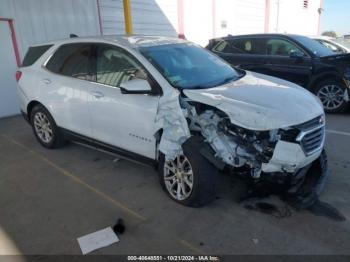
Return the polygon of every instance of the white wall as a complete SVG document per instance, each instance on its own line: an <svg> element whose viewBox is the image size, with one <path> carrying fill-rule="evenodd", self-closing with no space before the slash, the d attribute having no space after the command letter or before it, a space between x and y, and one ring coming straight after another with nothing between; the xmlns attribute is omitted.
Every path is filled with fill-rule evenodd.
<svg viewBox="0 0 350 262"><path fill-rule="evenodd" d="M51 40L69 37L69 33L74 33L80 36L99 35L99 26L97 10L97 4L96 0L0 0L0 17L10 18L14 19L14 23L21 59L22 59L28 47L33 44Z"/></svg>
<svg viewBox="0 0 350 262"><path fill-rule="evenodd" d="M133 26L133 34L141 34L173 36L177 36L177 0L131 0L131 11ZM123 4L123 0L99 0L102 23L103 31L103 35L124 34L125 32L124 21Z"/></svg>
<svg viewBox="0 0 350 262"><path fill-rule="evenodd" d="M260 33L264 33L265 17L265 0L229 0L216 0L216 28L215 32L216 37L225 36L229 34L235 35L242 34ZM223 26L226 24L226 27Z"/></svg>
<svg viewBox="0 0 350 262"><path fill-rule="evenodd" d="M303 0L271 0L270 9L270 17L269 32L273 32L293 34L314 35L318 35L318 27L319 17L318 8L320 8L321 0L309 0L308 8L303 8ZM279 16L278 13L278 1L279 3Z"/></svg>
<svg viewBox="0 0 350 262"><path fill-rule="evenodd" d="M203 46L207 45L210 38L213 38L213 23L212 0L184 0L184 8L183 12L184 16L184 34L187 39Z"/></svg>
<svg viewBox="0 0 350 262"><path fill-rule="evenodd" d="M96 35L100 35L97 2L96 0L0 0L0 18L6 18L13 19L14 28L21 60L23 60L25 53L30 45L57 39L67 38L71 32L80 36ZM0 116L6 116L18 113L17 101L15 92L16 84L15 80L16 64L15 58L13 55L13 48L10 34L2 34L2 43L11 43L0 47L4 53L0 57L3 68L0 72ZM5 23L7 27L7 22L2 22L2 27Z"/></svg>
<svg viewBox="0 0 350 262"><path fill-rule="evenodd" d="M265 0L193 0L184 0L184 29L186 38L203 46L207 45L209 39L216 37L226 36L229 34L235 35L239 34L260 33L264 33L265 17Z"/></svg>

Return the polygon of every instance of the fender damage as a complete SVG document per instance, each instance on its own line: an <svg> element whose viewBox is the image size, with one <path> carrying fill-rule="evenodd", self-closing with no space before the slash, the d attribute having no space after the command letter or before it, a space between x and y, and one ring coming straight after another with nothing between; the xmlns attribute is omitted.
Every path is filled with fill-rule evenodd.
<svg viewBox="0 0 350 262"><path fill-rule="evenodd" d="M182 154L182 144L192 135L199 135L203 137L209 146L197 150L220 170L226 165L235 173L243 175L248 181L253 181L252 192L262 192L280 195L293 206L299 208L305 208L313 204L321 191L328 175L326 156L323 150L324 140L324 116L319 101L304 90L296 86L287 86L287 82L278 85L271 83L272 78L258 79L256 75L248 74L248 76L228 87L220 87L202 92L197 90L185 90L184 95L175 90L170 94L163 96L160 100L156 122L156 130L163 129L158 149L165 155L166 160L173 160L177 155ZM280 104L276 106L258 103L254 104L246 98L248 96L233 87L244 87L259 95L267 90L273 96L277 98L279 92L285 93L288 88L292 95L300 100L296 106L291 103ZM260 85L265 85L262 91L255 88ZM240 95L241 99L237 101L232 98ZM293 107L296 112L290 112ZM309 135L309 140L303 139Z"/></svg>

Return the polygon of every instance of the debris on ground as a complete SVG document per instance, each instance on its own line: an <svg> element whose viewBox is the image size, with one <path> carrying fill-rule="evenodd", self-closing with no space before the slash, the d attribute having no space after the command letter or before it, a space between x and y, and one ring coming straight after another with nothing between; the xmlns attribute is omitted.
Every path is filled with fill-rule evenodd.
<svg viewBox="0 0 350 262"><path fill-rule="evenodd" d="M125 227L124 220L120 218L119 218L116 223L113 227L113 231L117 234L117 233L122 234L125 232Z"/></svg>
<svg viewBox="0 0 350 262"><path fill-rule="evenodd" d="M118 237L113 231L111 227L107 227L107 228L100 230L78 238L77 240L81 249L83 255L87 254L93 251L110 245L114 243L119 242L119 238Z"/></svg>
<svg viewBox="0 0 350 262"><path fill-rule="evenodd" d="M259 239L255 238L252 239L252 240L254 244L258 244L259 243Z"/></svg>
<svg viewBox="0 0 350 262"><path fill-rule="evenodd" d="M342 214L341 214L339 210L327 203L326 203L319 200L315 202L316 203L307 209L313 214L317 216L321 216L329 218L336 221L345 221L346 219L346 217Z"/></svg>
<svg viewBox="0 0 350 262"><path fill-rule="evenodd" d="M277 218L281 218L290 217L291 215L291 211L287 204L286 204L280 200L276 197L272 197L264 198L254 198L243 200L241 203L243 207L249 210L252 210L267 214L269 214Z"/></svg>
<svg viewBox="0 0 350 262"><path fill-rule="evenodd" d="M279 218L287 217L291 215L290 208L289 210L288 205L298 211L303 210L308 210L314 215L327 217L337 221L343 221L347 219L334 207L329 204L320 201L319 197L329 176L327 157L324 151L323 151L320 157L310 165L300 170L292 176L287 176L283 177L283 174L276 174L281 179L276 179L269 175L265 174L262 175L259 180L252 180L248 182L246 193L242 196L240 201L243 206L248 209L272 215ZM284 207L276 204L276 201L271 202L271 196L276 195L285 203Z"/></svg>

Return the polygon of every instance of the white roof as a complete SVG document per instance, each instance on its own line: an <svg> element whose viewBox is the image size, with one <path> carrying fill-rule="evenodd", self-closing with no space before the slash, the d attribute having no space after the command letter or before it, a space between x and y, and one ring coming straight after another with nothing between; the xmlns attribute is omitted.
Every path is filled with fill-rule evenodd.
<svg viewBox="0 0 350 262"><path fill-rule="evenodd" d="M61 44L79 42L97 42L114 43L126 47L132 48L136 48L150 46L154 46L170 44L181 43L187 43L188 41L181 39L173 37L157 36L135 35L129 35L131 36L123 35L110 35L106 36L82 37L76 37L58 40L37 44L32 46L51 44Z"/></svg>

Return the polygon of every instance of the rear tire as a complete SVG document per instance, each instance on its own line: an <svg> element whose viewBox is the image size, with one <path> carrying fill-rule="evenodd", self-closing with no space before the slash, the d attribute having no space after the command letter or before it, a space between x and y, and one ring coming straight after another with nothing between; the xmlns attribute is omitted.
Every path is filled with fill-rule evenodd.
<svg viewBox="0 0 350 262"><path fill-rule="evenodd" d="M30 112L30 122L35 136L40 144L47 148L51 149L58 148L64 145L64 138L59 128L56 124L52 116L44 106L40 105L36 105Z"/></svg>
<svg viewBox="0 0 350 262"><path fill-rule="evenodd" d="M338 80L332 80L331 79L320 82L315 89L315 94L321 101L323 105L325 112L330 113L339 113L344 112L347 108L349 104L349 99L349 95L347 87Z"/></svg>
<svg viewBox="0 0 350 262"><path fill-rule="evenodd" d="M186 141L183 145L183 155L179 156L173 161L166 161L165 156L161 153L159 167L159 177L161 185L170 198L185 206L198 207L202 206L212 201L215 197L215 189L218 175L218 171L206 158L202 156L199 150L205 144L202 138L193 136Z"/></svg>

